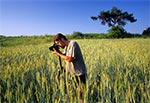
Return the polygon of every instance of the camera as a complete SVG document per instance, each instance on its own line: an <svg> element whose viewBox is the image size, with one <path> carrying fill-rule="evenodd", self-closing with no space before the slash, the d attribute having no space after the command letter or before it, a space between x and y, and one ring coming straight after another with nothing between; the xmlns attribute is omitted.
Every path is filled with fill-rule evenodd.
<svg viewBox="0 0 150 103"><path fill-rule="evenodd" d="M59 49L59 46L54 43L51 47L49 47L50 52L51 51L55 51L53 50L54 48L57 52L61 53Z"/></svg>

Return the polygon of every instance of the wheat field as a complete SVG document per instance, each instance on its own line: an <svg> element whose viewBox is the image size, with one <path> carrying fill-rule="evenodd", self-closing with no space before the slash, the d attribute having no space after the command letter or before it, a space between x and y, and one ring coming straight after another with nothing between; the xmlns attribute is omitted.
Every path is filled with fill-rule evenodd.
<svg viewBox="0 0 150 103"><path fill-rule="evenodd" d="M81 48L87 69L87 83L85 91L84 99L85 103L148 103L150 100L150 39L84 39L80 40L76 40L79 44ZM75 92L75 88L74 84L69 76L62 73L58 79L58 74L59 64L58 57L51 52L48 48L52 45L52 41L48 44L30 45L23 45L11 47L1 47L0 54L1 65L0 66L0 103L79 103L79 96ZM63 60L62 64L65 66L65 62ZM67 87L66 89L65 84Z"/></svg>

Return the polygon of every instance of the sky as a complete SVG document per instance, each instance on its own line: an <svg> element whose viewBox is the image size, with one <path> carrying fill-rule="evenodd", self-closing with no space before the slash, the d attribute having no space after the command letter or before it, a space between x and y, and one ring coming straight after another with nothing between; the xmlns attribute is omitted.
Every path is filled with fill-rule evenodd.
<svg viewBox="0 0 150 103"><path fill-rule="evenodd" d="M123 12L127 11L129 13L133 13L133 15L137 21L133 23L127 22L127 23L124 28L127 32L134 33L141 33L150 26L150 0L0 0L0 35L9 36L22 36L41 35L61 33L66 34L72 34L73 32L90 33L107 33L110 28L106 25L102 25L100 21L93 21L90 16L98 16L101 11L105 11L110 10L115 6Z"/></svg>

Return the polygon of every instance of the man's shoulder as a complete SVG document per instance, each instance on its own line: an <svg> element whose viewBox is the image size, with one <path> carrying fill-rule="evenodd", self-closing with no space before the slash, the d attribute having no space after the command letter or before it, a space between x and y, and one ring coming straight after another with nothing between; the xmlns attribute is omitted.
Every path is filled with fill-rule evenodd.
<svg viewBox="0 0 150 103"><path fill-rule="evenodd" d="M70 43L78 43L74 40L71 40Z"/></svg>
<svg viewBox="0 0 150 103"><path fill-rule="evenodd" d="M70 45L77 45L78 43L76 41L72 40L70 41Z"/></svg>

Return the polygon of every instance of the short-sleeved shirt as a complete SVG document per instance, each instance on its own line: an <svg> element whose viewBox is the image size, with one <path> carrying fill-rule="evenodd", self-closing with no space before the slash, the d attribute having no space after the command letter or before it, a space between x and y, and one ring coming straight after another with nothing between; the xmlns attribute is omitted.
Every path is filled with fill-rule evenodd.
<svg viewBox="0 0 150 103"><path fill-rule="evenodd" d="M69 72L73 77L73 75L78 76L86 74L86 68L82 54L79 46L77 42L73 41L70 41L70 42L66 49L66 56L72 57L75 59L71 62L66 61L66 71Z"/></svg>

